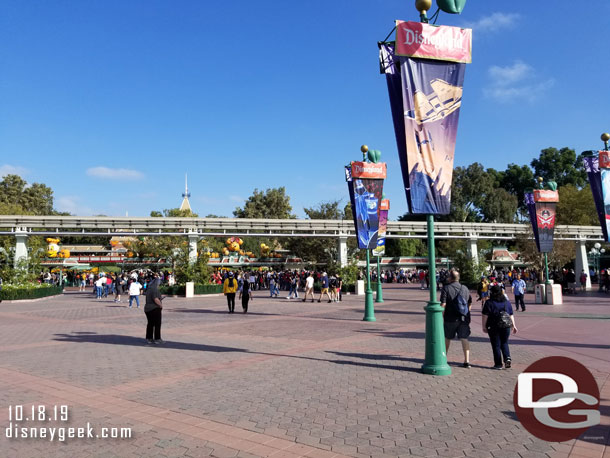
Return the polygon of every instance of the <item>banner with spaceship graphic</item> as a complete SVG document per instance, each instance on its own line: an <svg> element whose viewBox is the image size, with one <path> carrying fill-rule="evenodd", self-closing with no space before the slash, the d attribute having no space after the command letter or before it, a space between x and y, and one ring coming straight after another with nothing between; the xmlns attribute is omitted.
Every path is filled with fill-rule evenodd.
<svg viewBox="0 0 610 458"><path fill-rule="evenodd" d="M584 166L589 178L590 185L602 231L605 240L610 241L610 184L610 163L609 152L603 151L599 151L599 156L591 155L583 157Z"/></svg>
<svg viewBox="0 0 610 458"><path fill-rule="evenodd" d="M534 190L534 196L536 216L536 223L538 235L537 245L541 253L547 253L552 251L553 247L554 231L556 220L556 207L559 200L559 196L557 191L544 189L546 190Z"/></svg>
<svg viewBox="0 0 610 458"><path fill-rule="evenodd" d="M386 163L352 162L350 167L346 167L346 178L350 192L350 203L351 201L358 243L358 247L362 249L375 249L377 245L380 217L379 212L380 212L383 189L383 183L386 176Z"/></svg>
<svg viewBox="0 0 610 458"><path fill-rule="evenodd" d="M446 41L423 36L422 40L437 49L434 57L426 59L401 56L397 56L393 44L385 43L380 45L380 60L382 73L386 75L394 125L406 194L411 214L448 214L450 210L451 188L455 147L465 69L466 63L448 62L456 57L445 50ZM471 33L466 33L463 44L470 50ZM400 43L399 34L396 41Z"/></svg>

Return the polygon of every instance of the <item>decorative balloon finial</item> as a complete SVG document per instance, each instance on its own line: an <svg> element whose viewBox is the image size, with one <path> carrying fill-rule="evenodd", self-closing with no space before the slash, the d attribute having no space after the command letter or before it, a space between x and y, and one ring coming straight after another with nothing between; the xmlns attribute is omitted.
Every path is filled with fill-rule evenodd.
<svg viewBox="0 0 610 458"><path fill-rule="evenodd" d="M430 9L432 5L432 1L430 0L416 0L415 2L415 6L417 10L418 10L420 14L420 18L421 22L428 23L429 21L426 12Z"/></svg>
<svg viewBox="0 0 610 458"><path fill-rule="evenodd" d="M604 143L604 147L607 152L608 150L608 143L610 140L610 134L608 133L604 133L601 135L601 139Z"/></svg>
<svg viewBox="0 0 610 458"><path fill-rule="evenodd" d="M365 144L363 145L362 145L360 149L363 154L363 161L366 161L367 154L368 150L369 150L367 145Z"/></svg>

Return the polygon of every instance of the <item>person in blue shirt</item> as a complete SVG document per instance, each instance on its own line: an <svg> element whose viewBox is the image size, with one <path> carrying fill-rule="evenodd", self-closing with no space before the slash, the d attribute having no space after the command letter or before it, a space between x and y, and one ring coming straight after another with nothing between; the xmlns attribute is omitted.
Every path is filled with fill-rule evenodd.
<svg viewBox="0 0 610 458"><path fill-rule="evenodd" d="M329 293L329 279L326 272L325 271L320 279L321 287L320 297L319 295L319 297L318 302L322 302L320 301L325 293L328 298L328 303L332 303L331 297Z"/></svg>
<svg viewBox="0 0 610 458"><path fill-rule="evenodd" d="M497 369L510 368L512 363L508 342L511 331L516 335L517 330L512 307L510 303L504 294L500 286L495 285L490 288L490 297L485 303L482 310L482 331L488 334L492 348L494 363L493 369ZM502 315L504 315L509 322L503 322ZM504 367L502 363L504 360Z"/></svg>
<svg viewBox="0 0 610 458"><path fill-rule="evenodd" d="M524 302L524 296L526 289L526 285L525 281L521 279L521 275L517 274L515 279L514 279L512 284L512 288L515 298L515 308L518 312L520 304L521 306L521 310L525 312L526 308Z"/></svg>

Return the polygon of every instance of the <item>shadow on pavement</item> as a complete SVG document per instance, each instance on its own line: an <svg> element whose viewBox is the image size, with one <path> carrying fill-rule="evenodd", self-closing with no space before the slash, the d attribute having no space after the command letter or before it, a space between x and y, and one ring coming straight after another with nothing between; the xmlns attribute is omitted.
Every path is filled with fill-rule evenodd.
<svg viewBox="0 0 610 458"><path fill-rule="evenodd" d="M610 345L596 344L586 344L566 342L550 341L539 341L528 339L522 339L518 337L514 338L512 336L509 340L509 345L522 345L545 346L573 347L576 348L587 348L610 349ZM382 337L401 338L406 338L425 339L425 333L421 332L385 332L380 330L378 331L372 331ZM484 337L470 336L468 340L472 342L482 342L489 343L489 339ZM359 330L355 332L371 332Z"/></svg>
<svg viewBox="0 0 610 458"><path fill-rule="evenodd" d="M399 356L382 354L373 354L351 353L347 353L331 351L327 351L327 353L333 354L337 356L358 358L374 360L399 361L408 361L423 364L424 360L420 358L411 358Z"/></svg>
<svg viewBox="0 0 610 458"><path fill-rule="evenodd" d="M418 368L358 362L359 361L338 360L274 353L251 351L247 349L188 343L168 341L157 347L184 350L214 352L236 352L290 358L332 363L342 365L350 365L402 371L421 372ZM58 341L80 343L89 343L136 346L146 346L146 339L130 336L111 334L97 334L93 332L76 332L72 334L56 334L53 340ZM387 355L368 355L333 352L327 352L342 356L370 357L370 359L382 359L375 356L385 356L387 361ZM396 361L403 360L409 362L408 358L397 358ZM410 361L421 362L421 359L412 359Z"/></svg>
<svg viewBox="0 0 610 458"><path fill-rule="evenodd" d="M84 332L70 334L56 334L53 340L58 341L80 343L89 343L136 346L146 346L146 339L130 336L110 334L100 334ZM239 352L248 353L250 352L246 349L189 343L167 341L158 347L165 348L183 350L214 352Z"/></svg>
<svg viewBox="0 0 610 458"><path fill-rule="evenodd" d="M171 313L175 312L180 313L194 313L215 314L228 315L228 309L224 310L197 309L175 308L168 308L167 311L164 307L164 313L170 312ZM248 311L247 315L273 316L280 316L280 314L255 312ZM239 315L244 315L241 308L241 305L239 305L239 309L236 305L236 310L234 314Z"/></svg>

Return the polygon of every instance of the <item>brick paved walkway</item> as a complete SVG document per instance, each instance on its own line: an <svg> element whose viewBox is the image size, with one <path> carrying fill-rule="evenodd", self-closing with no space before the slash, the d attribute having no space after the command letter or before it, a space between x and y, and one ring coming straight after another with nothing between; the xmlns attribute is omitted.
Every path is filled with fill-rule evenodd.
<svg viewBox="0 0 610 458"><path fill-rule="evenodd" d="M152 457L253 456L333 458L342 456L553 457L610 457L610 297L594 295L570 297L562 307L531 305L517 316L520 333L511 339L513 370L491 371L492 357L487 338L480 331L480 312L473 313L472 369L461 369L461 349L455 344L449 354L454 374L449 377L431 377L419 373L424 351L424 304L428 293L413 287L390 285L384 289L386 302L376 306L377 323L362 323L363 298L347 295L341 304L314 303L267 298L267 292L256 292L249 313L228 315L223 297L167 298L165 303L163 331L165 346L144 346L145 315L139 310L76 292L42 301L0 304L0 428L0 457ZM603 425L588 431L586 437L568 443L552 444L535 439L522 428L513 414L512 395L518 372L534 361L547 355L565 355L579 360L592 370L602 391ZM7 439L8 406L23 405L26 417L31 405L69 405L69 422L47 421L49 427L92 425L97 434L104 427L132 427L131 439L67 439L63 442L40 439ZM40 426L41 422L29 422L27 426Z"/></svg>

